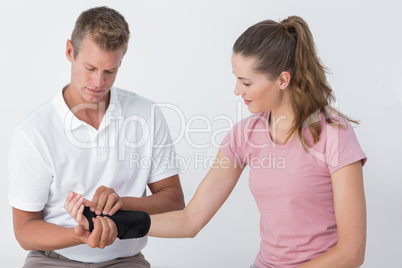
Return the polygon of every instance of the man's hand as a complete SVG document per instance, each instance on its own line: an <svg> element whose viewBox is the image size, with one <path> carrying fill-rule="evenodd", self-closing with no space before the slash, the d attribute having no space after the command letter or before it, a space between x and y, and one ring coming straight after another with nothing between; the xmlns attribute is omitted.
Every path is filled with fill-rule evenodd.
<svg viewBox="0 0 402 268"><path fill-rule="evenodd" d="M83 229L80 225L75 228L76 235L77 234L82 242L87 244L93 248L97 247L102 249L109 245L113 244L113 243L117 236L117 228L114 222L110 218L97 216L97 218L93 218L94 228L92 232Z"/></svg>
<svg viewBox="0 0 402 268"><path fill-rule="evenodd" d="M96 215L102 215L100 214L112 216L115 213L123 206L123 202L122 200L117 194L114 190L114 189L103 186L100 186L96 191L93 197L92 201L90 205L90 208L93 213L94 211Z"/></svg>
<svg viewBox="0 0 402 268"><path fill-rule="evenodd" d="M78 236L82 242L87 244L94 249L96 247L103 248L113 243L116 238L117 234L117 228L114 222L110 219L106 217L102 217L92 218L94 224L94 228L92 232L89 231L89 223L86 217L83 215L84 205L89 205L90 201L83 198L80 194L70 191L66 199L64 207L68 213L72 216L79 225L75 228L75 232Z"/></svg>

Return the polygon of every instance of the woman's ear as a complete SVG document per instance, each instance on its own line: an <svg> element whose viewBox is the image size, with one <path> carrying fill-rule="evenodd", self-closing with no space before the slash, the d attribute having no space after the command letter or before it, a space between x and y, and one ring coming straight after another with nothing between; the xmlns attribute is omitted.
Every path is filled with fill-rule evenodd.
<svg viewBox="0 0 402 268"><path fill-rule="evenodd" d="M279 79L280 86L280 90L281 89L283 90L287 88L290 83L291 77L290 73L287 71L283 71L280 75L278 79Z"/></svg>

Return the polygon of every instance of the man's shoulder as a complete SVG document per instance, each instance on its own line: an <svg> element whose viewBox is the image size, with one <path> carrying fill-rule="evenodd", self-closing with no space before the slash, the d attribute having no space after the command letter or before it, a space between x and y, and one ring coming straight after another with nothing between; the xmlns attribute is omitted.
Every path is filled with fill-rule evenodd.
<svg viewBox="0 0 402 268"><path fill-rule="evenodd" d="M122 105L125 104L133 104L131 103L143 104L147 105L155 103L154 102L154 101L150 99L144 97L132 91L127 90L119 88L116 87L116 92L119 100Z"/></svg>
<svg viewBox="0 0 402 268"><path fill-rule="evenodd" d="M118 88L116 88L117 97L124 115L140 115L148 117L151 115L153 110L155 110L156 105L155 101L142 96L134 92Z"/></svg>
<svg viewBox="0 0 402 268"><path fill-rule="evenodd" d="M51 117L55 116L56 112L55 108L53 104L53 98L49 98L49 99L43 102L37 106L30 112L19 122L18 127L22 129L27 128L38 125L42 125L48 123L49 123Z"/></svg>

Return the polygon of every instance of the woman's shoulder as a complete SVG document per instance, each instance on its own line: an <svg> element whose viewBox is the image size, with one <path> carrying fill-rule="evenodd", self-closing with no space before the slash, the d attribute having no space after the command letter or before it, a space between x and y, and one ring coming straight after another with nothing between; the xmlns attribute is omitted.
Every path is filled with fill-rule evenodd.
<svg viewBox="0 0 402 268"><path fill-rule="evenodd" d="M255 114L253 114L241 120L236 124L234 128L239 128L239 127L245 130L249 131L256 128L261 129L263 128L268 130L269 121L269 117L270 111L266 111L261 113Z"/></svg>

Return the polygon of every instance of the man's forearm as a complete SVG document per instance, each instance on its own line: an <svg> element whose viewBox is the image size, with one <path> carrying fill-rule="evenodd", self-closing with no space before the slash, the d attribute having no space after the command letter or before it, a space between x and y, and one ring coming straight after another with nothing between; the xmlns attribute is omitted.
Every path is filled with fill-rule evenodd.
<svg viewBox="0 0 402 268"><path fill-rule="evenodd" d="M63 227L50 223L44 221L39 219L32 219L25 223L22 227L15 231L15 235L18 241L22 247L26 250L54 250L78 245L82 243L73 228L67 228Z"/></svg>
<svg viewBox="0 0 402 268"><path fill-rule="evenodd" d="M178 174L147 185L153 195L139 198L130 196L121 197L113 188L109 188L105 186L100 186L96 191L91 201L83 199L86 206L90 206L91 211L96 213L96 215L113 215L117 210L140 211L146 212L149 214L157 214L170 211L183 209L185 207L184 198ZM71 199L74 194L67 196L67 199Z"/></svg>
<svg viewBox="0 0 402 268"><path fill-rule="evenodd" d="M144 211L151 215L156 214L162 213L170 211L179 210L183 209L185 206L183 195L179 192L166 190L163 190L159 192L152 195L141 198L131 197L122 197L123 203L122 210L135 210Z"/></svg>

